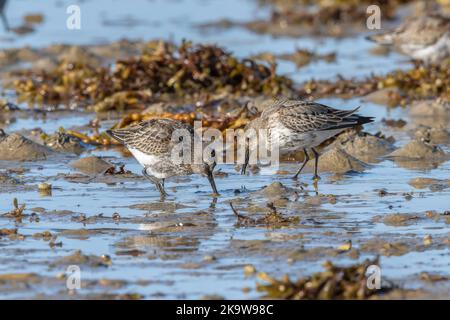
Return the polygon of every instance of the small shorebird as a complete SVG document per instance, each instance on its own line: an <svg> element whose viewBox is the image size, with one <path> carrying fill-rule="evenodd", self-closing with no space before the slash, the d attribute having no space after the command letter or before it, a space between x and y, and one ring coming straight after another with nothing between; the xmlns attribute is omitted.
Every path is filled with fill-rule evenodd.
<svg viewBox="0 0 450 320"><path fill-rule="evenodd" d="M426 14L421 16L409 18L396 29L385 33L369 36L368 39L376 42L382 45L392 45L400 50L400 51L414 59L421 60L426 63L438 63L442 60L450 57L450 18L435 14Z"/></svg>
<svg viewBox="0 0 450 320"><path fill-rule="evenodd" d="M347 128L353 127L373 121L371 117L365 117L355 114L359 107L353 110L340 110L329 107L325 105L310 101L283 99L275 100L275 101L265 108L259 117L247 124L245 130L253 129L257 132L260 129L267 130L267 139L266 144L270 150L272 143L278 143L279 151L279 155L287 154L302 149L305 155L305 160L293 178L296 179L310 158L306 149L311 149L315 157L314 181L320 179L317 173L319 155L315 148L326 140L338 134ZM245 174L249 159L250 149L257 147L246 139L245 161L240 174Z"/></svg>
<svg viewBox="0 0 450 320"><path fill-rule="evenodd" d="M169 177L196 174L206 175L211 185L214 194L218 194L213 175L214 163L209 164L205 162L200 163L196 163L189 161L191 163L177 163L173 161L172 152L178 143L185 143L182 136L174 142L173 135L176 130L188 130L183 132L187 133L190 139L191 153L193 157L194 151L194 130L191 125L178 121L170 119L153 119L142 122L135 126L117 130L106 130L107 134L123 144L133 155L136 159L144 168L142 174L155 184L163 199L167 194L164 189L164 180Z"/></svg>

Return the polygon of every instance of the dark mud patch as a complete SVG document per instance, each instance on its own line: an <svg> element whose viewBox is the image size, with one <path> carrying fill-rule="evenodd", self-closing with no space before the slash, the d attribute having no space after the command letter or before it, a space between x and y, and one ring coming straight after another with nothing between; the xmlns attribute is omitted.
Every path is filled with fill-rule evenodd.
<svg viewBox="0 0 450 320"><path fill-rule="evenodd" d="M67 238L71 239L86 240L93 236L98 236L108 234L111 232L106 229L67 229L69 230L64 230L58 233L58 236Z"/></svg>
<svg viewBox="0 0 450 320"><path fill-rule="evenodd" d="M54 151L47 147L36 143L20 135L15 133L8 135L0 130L0 160L26 161L45 160L50 156L54 154Z"/></svg>
<svg viewBox="0 0 450 320"><path fill-rule="evenodd" d="M424 252L430 250L448 249L448 246L445 242L447 238L442 236L438 237L437 236L432 238L430 235L425 235L422 239L414 236L408 237L397 237L393 238L392 236L382 237L370 239L359 244L359 249L361 252L380 255L389 257L392 256L402 256L412 252ZM402 220L402 218L398 218L393 217L391 221ZM406 224L408 219L402 222Z"/></svg>
<svg viewBox="0 0 450 320"><path fill-rule="evenodd" d="M115 166L109 162L104 160L101 158L93 156L82 158L71 163L70 166L85 174L91 175L106 174L104 173Z"/></svg>
<svg viewBox="0 0 450 320"><path fill-rule="evenodd" d="M411 104L410 109L410 115L414 117L443 117L448 119L450 112L450 103L442 99L432 99L428 100L423 100L417 101Z"/></svg>
<svg viewBox="0 0 450 320"><path fill-rule="evenodd" d="M19 184L20 183L19 180L11 176L4 172L0 172L0 184L3 186L14 186Z"/></svg>
<svg viewBox="0 0 450 320"><path fill-rule="evenodd" d="M295 64L298 69L312 62L318 61L322 60L330 63L336 61L336 53L320 54L316 52L303 49L298 49L294 52L289 54L282 54L277 56L278 59L285 60L289 61Z"/></svg>
<svg viewBox="0 0 450 320"><path fill-rule="evenodd" d="M444 128L428 127L424 126L420 126L414 131L414 135L416 139L428 142L434 144L446 144L450 143L450 131Z"/></svg>
<svg viewBox="0 0 450 320"><path fill-rule="evenodd" d="M264 197L269 200L286 199L295 193L295 190L291 188L284 186L282 183L278 182L274 182L269 185L262 188L262 189L253 193L256 195L260 195L264 196Z"/></svg>
<svg viewBox="0 0 450 320"><path fill-rule="evenodd" d="M320 157L319 166L318 164L319 171L338 173L357 172L363 172L368 166L367 164L349 154L345 151L337 147L332 147L324 152ZM307 165L312 166L311 160Z"/></svg>
<svg viewBox="0 0 450 320"><path fill-rule="evenodd" d="M412 140L411 142L389 154L389 157L393 157L406 158L414 160L425 159L437 159L448 158L448 154L442 150L439 146L434 145L421 141L416 140Z"/></svg>
<svg viewBox="0 0 450 320"><path fill-rule="evenodd" d="M74 253L56 260L56 261L50 263L50 267L56 267L74 265L92 267L109 267L112 263L111 258L107 255L98 256L94 255L87 255L83 254L80 250L74 251Z"/></svg>
<svg viewBox="0 0 450 320"><path fill-rule="evenodd" d="M399 214L391 214L384 216L382 220L385 225L392 226L407 226L418 223L419 217L420 216L413 214L403 214L397 213ZM375 220L378 217L374 217Z"/></svg>
<svg viewBox="0 0 450 320"><path fill-rule="evenodd" d="M184 253L194 252L198 250L200 243L198 239L180 235L147 234L149 235L142 234L144 235L138 235L127 237L114 244L119 249L118 251L122 252L125 250L135 250L144 251L139 255L147 254L151 258L159 258L162 260L176 260L181 258Z"/></svg>
<svg viewBox="0 0 450 320"><path fill-rule="evenodd" d="M401 99L400 91L398 89L394 88L384 88L386 89L382 89L374 91L364 96L363 99L364 101L371 102L381 105L386 106L392 106L390 107L396 106Z"/></svg>
<svg viewBox="0 0 450 320"><path fill-rule="evenodd" d="M129 206L129 208L134 209L149 211L159 211L174 212L179 209L189 208L193 208L189 206L184 204L173 202L153 202L149 203L136 204Z"/></svg>
<svg viewBox="0 0 450 320"><path fill-rule="evenodd" d="M351 131L350 132L346 132L338 136L331 146L331 148L335 146L343 150L351 156L365 162L376 162L381 157L392 152L395 148L393 144L393 138L387 138L363 132ZM320 161L323 161L322 157Z"/></svg>
<svg viewBox="0 0 450 320"><path fill-rule="evenodd" d="M424 189L428 188L433 191L440 191L442 190L450 187L450 180L445 180L429 178L414 178L409 181L409 185L410 185L417 189Z"/></svg>
<svg viewBox="0 0 450 320"><path fill-rule="evenodd" d="M63 179L69 182L74 183L88 184L91 183L103 183L107 185L111 185L120 184L125 182L142 181L148 181L143 177L130 172L128 172L117 174L108 174L108 170L112 171L116 168L113 166L106 170L104 174L90 175L83 174L77 173L69 173L71 174L59 173L56 177L56 179Z"/></svg>

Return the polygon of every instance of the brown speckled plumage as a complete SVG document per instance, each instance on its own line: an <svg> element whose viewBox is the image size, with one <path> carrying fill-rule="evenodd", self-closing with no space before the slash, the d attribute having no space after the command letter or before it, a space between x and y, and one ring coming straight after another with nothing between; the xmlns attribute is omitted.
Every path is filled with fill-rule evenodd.
<svg viewBox="0 0 450 320"><path fill-rule="evenodd" d="M292 100L286 99L275 100L274 105L264 110L261 115L261 118L271 121L278 121L288 128L298 133L304 133L312 131L318 131L338 129L356 125L361 117L353 114L359 109L349 110L339 110L311 101Z"/></svg>
<svg viewBox="0 0 450 320"><path fill-rule="evenodd" d="M217 194L216 188L212 173L215 164L199 163L194 163L194 137L195 133L191 125L178 121L170 119L152 119L127 128L107 131L110 136L125 145L143 167L143 175L155 183L162 196L166 195L164 188L164 179L176 176L188 175L196 173L206 175L209 180L215 194ZM190 142L192 156L187 163L178 163L174 161L172 153L178 144ZM185 141L186 136L191 141ZM183 147L180 152L182 156Z"/></svg>
<svg viewBox="0 0 450 320"><path fill-rule="evenodd" d="M274 101L266 107L258 118L252 121L246 126L246 130L253 129L257 130L262 129L267 130L269 149L273 143L277 143L279 148L279 154L284 154L300 150L305 152L306 160L296 176L296 178L304 166L309 159L306 149L311 149L316 157L316 163L315 178L318 178L317 173L317 165L318 153L314 148L326 140L336 135L346 129L352 127L373 121L371 117L365 117L354 114L359 108L351 110L339 110L325 105L310 101L283 99L279 99ZM246 152L246 161L241 172L245 173L248 160L248 152ZM253 149L257 146L248 142L248 148Z"/></svg>
<svg viewBox="0 0 450 320"><path fill-rule="evenodd" d="M415 59L421 60L427 63L438 63L443 59L450 57L450 18L435 13L433 14L425 14L420 16L408 18L399 27L394 30L374 35L367 38L371 40L383 45L392 45L405 54Z"/></svg>
<svg viewBox="0 0 450 320"><path fill-rule="evenodd" d="M177 130L186 130L191 134L192 138L194 133L192 126L188 124L170 119L152 119L150 120L141 122L134 126L117 130L112 130L108 132L111 136L122 143L129 148L134 148L144 153L163 156L170 153L175 144L180 141L172 141L172 134Z"/></svg>

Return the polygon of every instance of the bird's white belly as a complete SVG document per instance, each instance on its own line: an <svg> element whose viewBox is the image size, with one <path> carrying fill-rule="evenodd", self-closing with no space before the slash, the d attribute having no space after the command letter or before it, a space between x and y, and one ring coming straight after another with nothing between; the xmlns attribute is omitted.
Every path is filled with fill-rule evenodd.
<svg viewBox="0 0 450 320"><path fill-rule="evenodd" d="M415 59L422 60L429 63L429 62L436 63L443 59L450 56L450 33L449 33L442 36L435 44L427 46L420 46L412 44L404 44L401 49L407 54L411 56L411 57Z"/></svg>
<svg viewBox="0 0 450 320"><path fill-rule="evenodd" d="M170 177L173 176L164 171L158 170L154 167L150 166L146 167L145 166L145 170L148 175L155 177L159 179L165 179Z"/></svg>
<svg viewBox="0 0 450 320"><path fill-rule="evenodd" d="M316 147L326 140L336 135L345 129L340 129L320 131L303 133L298 133L291 130L287 128L283 128L282 130L273 131L271 137L272 140L275 144L278 138L279 146L279 154L285 154L293 152L307 148L312 148Z"/></svg>
<svg viewBox="0 0 450 320"><path fill-rule="evenodd" d="M142 152L138 150L133 148L129 148L129 150L138 162L144 167L148 167L153 165L160 161L160 158L156 156L147 154Z"/></svg>
<svg viewBox="0 0 450 320"><path fill-rule="evenodd" d="M134 148L130 148L129 150L140 164L145 168L147 174L155 177L159 179L164 179L169 178L176 175L183 174L183 175L192 173L189 171L183 170L184 168L178 165L173 163L169 157L165 156L158 156L146 154Z"/></svg>

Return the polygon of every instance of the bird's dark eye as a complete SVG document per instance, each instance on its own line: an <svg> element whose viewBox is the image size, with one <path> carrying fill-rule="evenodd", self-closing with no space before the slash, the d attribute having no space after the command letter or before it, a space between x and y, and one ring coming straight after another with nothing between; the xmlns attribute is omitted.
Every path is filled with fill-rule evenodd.
<svg viewBox="0 0 450 320"><path fill-rule="evenodd" d="M183 136L180 136L179 139L180 142L183 141Z"/></svg>
<svg viewBox="0 0 450 320"><path fill-rule="evenodd" d="M215 157L216 153L215 150L212 150L211 153L211 157Z"/></svg>

